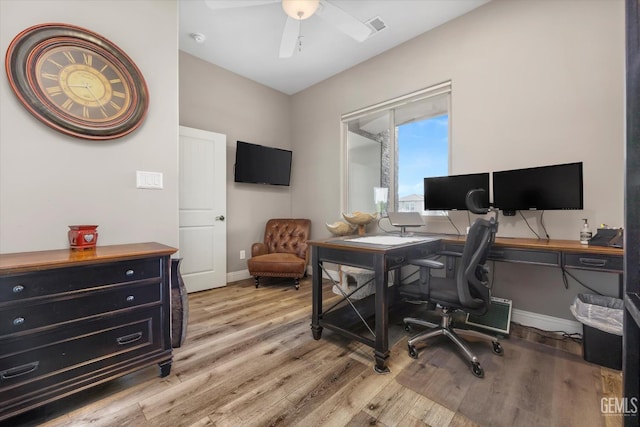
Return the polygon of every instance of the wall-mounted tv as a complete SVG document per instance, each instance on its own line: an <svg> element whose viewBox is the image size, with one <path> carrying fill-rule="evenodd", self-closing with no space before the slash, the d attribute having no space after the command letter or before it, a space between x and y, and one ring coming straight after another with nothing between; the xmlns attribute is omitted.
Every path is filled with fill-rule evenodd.
<svg viewBox="0 0 640 427"><path fill-rule="evenodd" d="M482 208L489 208L489 173L476 173L471 174L424 178L424 210L467 210L465 201L468 190L480 188L485 190L482 202Z"/></svg>
<svg viewBox="0 0 640 427"><path fill-rule="evenodd" d="M234 177L235 182L278 185L285 186L290 186L290 179L292 156L292 151L288 150L270 147L239 141L237 141Z"/></svg>
<svg viewBox="0 0 640 427"><path fill-rule="evenodd" d="M583 166L582 162L571 163L493 172L493 206L504 211L505 215L513 214L518 210L572 210L583 209Z"/></svg>

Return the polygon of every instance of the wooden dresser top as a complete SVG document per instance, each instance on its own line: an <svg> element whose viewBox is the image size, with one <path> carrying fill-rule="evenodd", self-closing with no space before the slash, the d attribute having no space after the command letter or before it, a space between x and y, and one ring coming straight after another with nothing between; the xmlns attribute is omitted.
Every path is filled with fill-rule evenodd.
<svg viewBox="0 0 640 427"><path fill-rule="evenodd" d="M76 265L100 263L139 258L144 258L150 256L166 256L175 253L178 249L154 242L142 243L101 246L91 249L74 250L70 249L53 250L17 253L0 254L0 274L7 274L64 267Z"/></svg>

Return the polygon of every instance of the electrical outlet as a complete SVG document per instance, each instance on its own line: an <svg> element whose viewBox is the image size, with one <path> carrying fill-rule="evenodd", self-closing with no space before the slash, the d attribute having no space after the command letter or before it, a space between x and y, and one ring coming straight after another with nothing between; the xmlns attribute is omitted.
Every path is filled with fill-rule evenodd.
<svg viewBox="0 0 640 427"><path fill-rule="evenodd" d="M245 250L240 250L240 259L242 260L246 258L246 255Z"/></svg>

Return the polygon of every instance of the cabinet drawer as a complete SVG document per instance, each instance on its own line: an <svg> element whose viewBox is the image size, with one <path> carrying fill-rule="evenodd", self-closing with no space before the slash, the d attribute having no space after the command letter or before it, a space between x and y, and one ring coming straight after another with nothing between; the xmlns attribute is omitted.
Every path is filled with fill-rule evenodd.
<svg viewBox="0 0 640 427"><path fill-rule="evenodd" d="M576 268L590 270L596 270L618 272L623 272L623 257L582 253L565 253L564 263L567 268Z"/></svg>
<svg viewBox="0 0 640 427"><path fill-rule="evenodd" d="M70 322L110 312L153 303L159 304L161 300L161 283L150 278L151 282L147 281L133 285L125 285L87 292L81 292L42 299L34 299L31 303L13 304L7 305L0 310L0 337L11 334L23 332L45 327L51 328L57 324Z"/></svg>
<svg viewBox="0 0 640 427"><path fill-rule="evenodd" d="M561 253L558 251L543 251L526 249L508 248L495 245L491 247L488 257L489 260L496 261L522 263L560 267L561 263ZM463 245L459 244L446 244L442 247L445 255L461 255L463 250Z"/></svg>
<svg viewBox="0 0 640 427"><path fill-rule="evenodd" d="M48 388L59 386L83 373L87 375L97 375L106 367L163 349L161 329L161 309L155 308L99 321L95 320L72 328L59 328L48 334L34 334L22 339L8 339L0 340L1 353L0 358L0 411L6 410L16 399L24 400L26 395L46 394Z"/></svg>
<svg viewBox="0 0 640 427"><path fill-rule="evenodd" d="M102 285L133 281L151 278L159 278L161 274L160 258L148 258L104 264L97 264L10 275L0 277L0 304L12 301L19 301L31 298L85 289Z"/></svg>
<svg viewBox="0 0 640 427"><path fill-rule="evenodd" d="M559 267L561 264L561 253L552 251L542 251L523 249L518 249L504 248L497 246L493 246L489 252L488 259L496 261L523 263L538 265L552 266Z"/></svg>

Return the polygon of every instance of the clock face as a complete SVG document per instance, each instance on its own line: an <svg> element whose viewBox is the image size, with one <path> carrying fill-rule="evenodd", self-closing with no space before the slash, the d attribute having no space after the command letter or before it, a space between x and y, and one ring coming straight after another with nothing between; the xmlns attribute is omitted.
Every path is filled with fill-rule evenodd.
<svg viewBox="0 0 640 427"><path fill-rule="evenodd" d="M50 106L59 110L61 114L66 114L73 118L96 123L104 123L118 118L128 110L132 103L131 90L125 78L115 65L93 51L83 48L63 46L50 49L38 58L35 67L35 74L37 85L42 91L42 95L50 102Z"/></svg>
<svg viewBox="0 0 640 427"><path fill-rule="evenodd" d="M126 135L140 126L146 114L148 103L147 88L140 71L126 54L106 39L85 29L64 24L45 24L30 28L17 35L9 46L6 58L6 69L12 89L29 112L49 126L64 133L83 138L97 140L113 139Z"/></svg>

